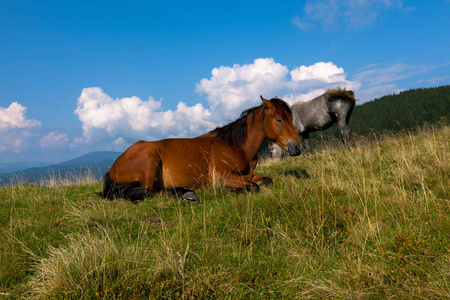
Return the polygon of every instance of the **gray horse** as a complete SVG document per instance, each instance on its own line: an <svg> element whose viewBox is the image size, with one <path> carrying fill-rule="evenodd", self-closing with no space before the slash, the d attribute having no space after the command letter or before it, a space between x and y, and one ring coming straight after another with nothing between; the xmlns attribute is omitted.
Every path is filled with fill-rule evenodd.
<svg viewBox="0 0 450 300"><path fill-rule="evenodd" d="M343 143L345 148L348 148L348 144L350 135L350 131L348 127L349 120L356 101L353 90L338 89L329 89L326 93L307 102L298 102L292 105L291 109L293 113L293 123L298 133L303 139L307 151L311 153L311 147L309 141L309 133L313 132L326 130L336 122L340 130ZM284 155L284 150L272 142L269 146L274 159L281 159Z"/></svg>

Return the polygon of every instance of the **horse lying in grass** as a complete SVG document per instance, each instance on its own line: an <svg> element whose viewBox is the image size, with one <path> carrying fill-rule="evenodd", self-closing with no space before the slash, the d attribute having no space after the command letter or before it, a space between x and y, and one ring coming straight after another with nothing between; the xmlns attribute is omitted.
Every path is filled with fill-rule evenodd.
<svg viewBox="0 0 450 300"><path fill-rule="evenodd" d="M344 147L348 149L348 144L350 135L350 131L348 125L351 114L355 105L355 100L354 91L342 89L329 89L326 93L307 102L298 102L292 105L291 108L293 115L293 123L298 133L303 138L306 150L310 153L311 149L309 140L310 138L309 133L313 132L326 130L335 123L338 125ZM281 159L285 154L282 148L275 144L270 143L270 150L274 159Z"/></svg>
<svg viewBox="0 0 450 300"><path fill-rule="evenodd" d="M253 171L257 164L257 154L266 139L273 141L292 156L300 155L301 151L301 141L292 123L293 117L289 106L282 100L276 97L270 100L265 99L261 96L262 104L244 111L238 119L231 123L194 138L181 138L167 139L153 142L139 141L129 147L114 163L105 175L102 196L109 199L124 198L133 201L141 200L163 190L168 190L174 195L181 198L198 202L199 200L192 190L200 187L216 178L227 188L236 192L241 190L258 191L259 187L257 182L272 183L272 179L253 175Z"/></svg>

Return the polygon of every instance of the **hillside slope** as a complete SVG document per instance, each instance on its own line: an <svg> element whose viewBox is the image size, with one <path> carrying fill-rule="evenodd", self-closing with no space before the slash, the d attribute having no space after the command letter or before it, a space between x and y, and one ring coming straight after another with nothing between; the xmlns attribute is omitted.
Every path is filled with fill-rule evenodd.
<svg viewBox="0 0 450 300"><path fill-rule="evenodd" d="M349 151L326 149L319 153L291 158L281 162L266 161L256 169L256 174L270 176L274 179L274 185L261 187L260 193L234 194L215 184L196 190L202 203L194 204L161 194L136 204L119 199L111 201L98 198L94 193L101 190L101 182L54 187L20 186L0 188L0 289L1 295L7 298L100 299L317 299L329 298L350 299L388 299L450 299L450 126L426 128L415 134L381 137L376 143L358 139Z"/></svg>
<svg viewBox="0 0 450 300"><path fill-rule="evenodd" d="M425 88L409 90L392 95L385 96L363 104L356 107L352 115L351 122L352 131L356 134L366 136L375 133L381 134L385 131L398 132L403 130L414 129L421 126L426 123L433 124L440 122L450 122L450 85L433 88Z"/></svg>
<svg viewBox="0 0 450 300"><path fill-rule="evenodd" d="M426 124L435 124L441 122L449 124L450 120L450 85L431 88L424 88L409 90L392 95L388 95L359 105L356 105L350 119L349 126L353 137L358 136L363 136L370 139L376 136L380 136L387 132L395 133L403 131L413 130ZM340 133L336 125L320 134L312 134L312 138L317 139L330 139L330 137L335 137L340 139Z"/></svg>

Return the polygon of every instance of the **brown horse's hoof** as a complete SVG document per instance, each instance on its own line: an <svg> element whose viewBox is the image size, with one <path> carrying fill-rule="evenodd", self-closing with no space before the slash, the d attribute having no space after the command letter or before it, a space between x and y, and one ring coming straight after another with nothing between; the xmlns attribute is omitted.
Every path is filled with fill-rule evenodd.
<svg viewBox="0 0 450 300"><path fill-rule="evenodd" d="M250 186L248 186L247 190L253 192L259 192L260 189L258 184L252 182Z"/></svg>
<svg viewBox="0 0 450 300"><path fill-rule="evenodd" d="M174 189L169 191L169 192L171 196L176 198L180 198L184 200L192 201L198 203L200 203L200 201L198 197L196 196L195 192L189 189L189 188L182 187L178 187Z"/></svg>
<svg viewBox="0 0 450 300"><path fill-rule="evenodd" d="M261 181L262 184L268 185L272 185L273 183L273 182L272 178L268 177L264 177Z"/></svg>
<svg viewBox="0 0 450 300"><path fill-rule="evenodd" d="M182 195L182 199L195 202L196 203L200 203L200 200L199 199L193 191L189 191L187 192Z"/></svg>

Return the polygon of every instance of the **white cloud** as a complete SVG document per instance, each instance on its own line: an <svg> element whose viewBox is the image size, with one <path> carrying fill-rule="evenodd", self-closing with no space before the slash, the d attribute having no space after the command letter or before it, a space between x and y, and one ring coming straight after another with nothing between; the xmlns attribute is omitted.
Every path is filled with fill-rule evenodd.
<svg viewBox="0 0 450 300"><path fill-rule="evenodd" d="M29 137L29 132L23 132L25 133L17 132L19 131L12 129L14 130L6 131L0 131L0 140L2 141L0 144L0 152L11 152L18 153L22 152Z"/></svg>
<svg viewBox="0 0 450 300"><path fill-rule="evenodd" d="M118 138L111 143L114 145L114 146L116 150L118 150L126 148L128 145L127 141L124 138L120 137Z"/></svg>
<svg viewBox="0 0 450 300"><path fill-rule="evenodd" d="M423 79L416 81L420 84L435 85L439 84L443 81L450 79L450 76L437 76L439 77L435 77L427 79ZM450 0L448 0L449 1L450 3Z"/></svg>
<svg viewBox="0 0 450 300"><path fill-rule="evenodd" d="M326 92L327 88L334 88L339 87L357 91L360 85L358 82L349 81L343 68L337 66L331 62L318 62L310 66L301 66L292 70L290 73L292 81L286 83L287 87L286 89L290 93L284 96L286 101L291 104L301 101L308 101Z"/></svg>
<svg viewBox="0 0 450 300"><path fill-rule="evenodd" d="M356 97L360 100L359 104L362 104L364 102L378 98L383 96L401 92L403 89L398 87L398 85L394 83L390 83L392 84L379 85L381 86L366 87L357 93Z"/></svg>
<svg viewBox="0 0 450 300"><path fill-rule="evenodd" d="M189 134L201 134L213 128L214 124L207 119L211 113L200 104L190 107L182 102L179 103L176 110L161 111L162 100L157 101L150 97L148 101L144 101L137 97L114 99L108 95L100 88L96 87L84 88L78 100L78 105L75 112L82 124L84 138L86 143L91 144L105 143L110 146L119 149L139 139L155 140L170 137L183 137Z"/></svg>
<svg viewBox="0 0 450 300"><path fill-rule="evenodd" d="M39 143L42 148L49 148L47 149L55 148L59 148L65 146L69 143L69 139L66 133L60 133L57 131L52 131L40 139Z"/></svg>
<svg viewBox="0 0 450 300"><path fill-rule="evenodd" d="M428 73L440 66L411 65L400 63L392 65L384 65L372 64L361 68L361 71L353 76L356 80L356 81L361 83L361 89L357 97L363 101L371 100L386 95L400 92L405 89L398 86L399 82L403 80Z"/></svg>
<svg viewBox="0 0 450 300"><path fill-rule="evenodd" d="M37 121L33 119L33 120L26 119L26 109L27 108L16 102L12 102L8 108L4 108L0 107L0 131L6 130L14 128L32 128L41 126L41 122Z"/></svg>
<svg viewBox="0 0 450 300"><path fill-rule="evenodd" d="M19 153L25 150L31 142L31 140L35 135L32 131L33 129L41 126L41 122L34 119L26 119L26 109L27 108L16 102L12 102L7 108L0 107L0 153L10 152Z"/></svg>
<svg viewBox="0 0 450 300"><path fill-rule="evenodd" d="M298 15L292 21L295 26L302 30L309 30L316 24L320 24L326 30L334 30L344 26L351 29L358 30L372 25L384 11L391 9L395 9L406 12L415 12L415 7L404 7L401 0L339 0L320 0L318 1L307 1L303 9L304 13L301 19Z"/></svg>
<svg viewBox="0 0 450 300"><path fill-rule="evenodd" d="M239 65L235 64L233 67L221 66L212 70L210 79L203 78L196 86L196 93L207 95L212 114L229 117L239 113L244 109L254 105L259 105L260 101L259 95L271 95L283 85L289 71L287 67L275 62L273 58L260 58L254 60L253 64Z"/></svg>
<svg viewBox="0 0 450 300"><path fill-rule="evenodd" d="M297 102L302 102L311 100L325 93L327 89L328 88L317 88L319 89L314 89L304 93L291 93L287 95L284 95L282 99L286 101L287 103L291 105Z"/></svg>
<svg viewBox="0 0 450 300"><path fill-rule="evenodd" d="M366 68L366 70L359 73L355 75L356 79L365 83L370 86L382 85L393 82L409 78L417 75L421 75L429 72L435 68L434 66L413 65L409 65L401 63L397 63L396 65L382 67L384 66L373 65L373 67Z"/></svg>
<svg viewBox="0 0 450 300"><path fill-rule="evenodd" d="M312 80L317 80L322 81L327 83L340 82L344 82L346 76L343 69L338 67L331 62L319 62L315 64L310 66L301 66L295 69L290 72L293 81Z"/></svg>
<svg viewBox="0 0 450 300"><path fill-rule="evenodd" d="M260 58L255 60L253 64L243 65L235 65L231 68L225 67L213 68L211 79L203 79L197 85L196 92L207 95L211 108L211 113L218 118L238 115L246 108L260 103L259 95L269 98L277 96L285 100L290 104L300 101L306 101L322 94L329 88L341 87L349 89L358 89L359 83L347 81L345 71L331 62L319 62L309 66L301 66L290 71L287 67L275 62L272 58Z"/></svg>
<svg viewBox="0 0 450 300"><path fill-rule="evenodd" d="M308 31L314 28L314 25L311 23L302 19L298 16L295 16L293 20L292 18L292 24L293 22L294 26L304 31Z"/></svg>

